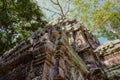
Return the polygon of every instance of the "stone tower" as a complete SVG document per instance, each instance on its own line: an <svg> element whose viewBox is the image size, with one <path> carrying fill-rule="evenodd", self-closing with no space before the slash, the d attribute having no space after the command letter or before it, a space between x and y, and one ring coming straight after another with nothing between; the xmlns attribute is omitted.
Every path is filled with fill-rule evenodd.
<svg viewBox="0 0 120 80"><path fill-rule="evenodd" d="M56 19L47 24L45 27L34 32L27 40L23 40L14 47L14 48L7 52L3 54L0 58L0 80L105 80L104 72L102 71L101 66L99 59L94 51L99 45L98 41L89 31L83 24L76 21L77 20L60 19Z"/></svg>

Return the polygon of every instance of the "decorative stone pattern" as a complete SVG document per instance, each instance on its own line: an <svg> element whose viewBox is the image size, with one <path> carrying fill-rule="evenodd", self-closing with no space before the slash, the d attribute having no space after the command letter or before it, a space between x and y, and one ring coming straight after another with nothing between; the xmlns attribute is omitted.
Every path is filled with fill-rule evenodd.
<svg viewBox="0 0 120 80"><path fill-rule="evenodd" d="M39 29L32 34L28 39L29 40L24 40L19 43L12 49L0 57L0 80L105 80L105 76L101 68L99 58L94 51L99 45L98 41L90 32L85 26L84 24L78 22L74 19L75 20L61 19L55 19L47 24L44 29Z"/></svg>
<svg viewBox="0 0 120 80"><path fill-rule="evenodd" d="M104 66L106 72L108 76L108 78L112 79L113 80L119 80L120 78L119 74L120 76L120 40L118 39L119 40L109 41L107 42L98 47L96 50L99 54L98 54Z"/></svg>

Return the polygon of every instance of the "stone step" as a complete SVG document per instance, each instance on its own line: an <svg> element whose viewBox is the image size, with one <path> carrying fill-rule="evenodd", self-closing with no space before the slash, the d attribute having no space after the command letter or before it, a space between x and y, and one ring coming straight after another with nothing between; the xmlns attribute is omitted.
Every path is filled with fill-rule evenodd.
<svg viewBox="0 0 120 80"><path fill-rule="evenodd" d="M46 57L45 56L38 58L34 59L33 63L34 62L35 63L40 61L45 60Z"/></svg>
<svg viewBox="0 0 120 80"><path fill-rule="evenodd" d="M42 61L34 62L33 60L33 66L37 66L42 64L46 61L44 60L40 60Z"/></svg>
<svg viewBox="0 0 120 80"><path fill-rule="evenodd" d="M46 55L45 53L41 53L37 55L34 55L34 59L39 58L40 58Z"/></svg>

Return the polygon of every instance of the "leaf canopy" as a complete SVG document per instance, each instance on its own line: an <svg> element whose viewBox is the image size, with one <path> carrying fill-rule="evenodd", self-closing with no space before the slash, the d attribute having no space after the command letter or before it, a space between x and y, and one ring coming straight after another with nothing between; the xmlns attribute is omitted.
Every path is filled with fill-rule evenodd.
<svg viewBox="0 0 120 80"><path fill-rule="evenodd" d="M37 4L32 0L0 0L0 54L2 54L7 50L8 50L12 47L13 47L14 44L22 39L27 37L29 34L37 29L39 28L37 27L42 27L47 23L44 19L43 21L44 16L41 10Z"/></svg>

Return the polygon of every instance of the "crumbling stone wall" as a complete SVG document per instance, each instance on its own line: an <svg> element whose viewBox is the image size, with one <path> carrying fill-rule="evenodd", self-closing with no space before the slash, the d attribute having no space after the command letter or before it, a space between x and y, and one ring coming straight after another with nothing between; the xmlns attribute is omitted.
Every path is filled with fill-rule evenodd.
<svg viewBox="0 0 120 80"><path fill-rule="evenodd" d="M0 57L0 80L105 80L105 77L103 72L100 66L99 58L97 56L94 51L99 44L98 40L93 36L85 26L84 24L80 23L75 20L61 19L57 19L50 22L50 23L45 26L45 28L39 29L32 34L28 39L29 40L24 40L19 43L12 49Z"/></svg>
<svg viewBox="0 0 120 80"><path fill-rule="evenodd" d="M120 40L119 39L117 40L109 41L103 44L96 49L96 51L97 51L100 58L103 64L108 77L109 78L113 80L119 80L120 78L119 74L120 76Z"/></svg>

